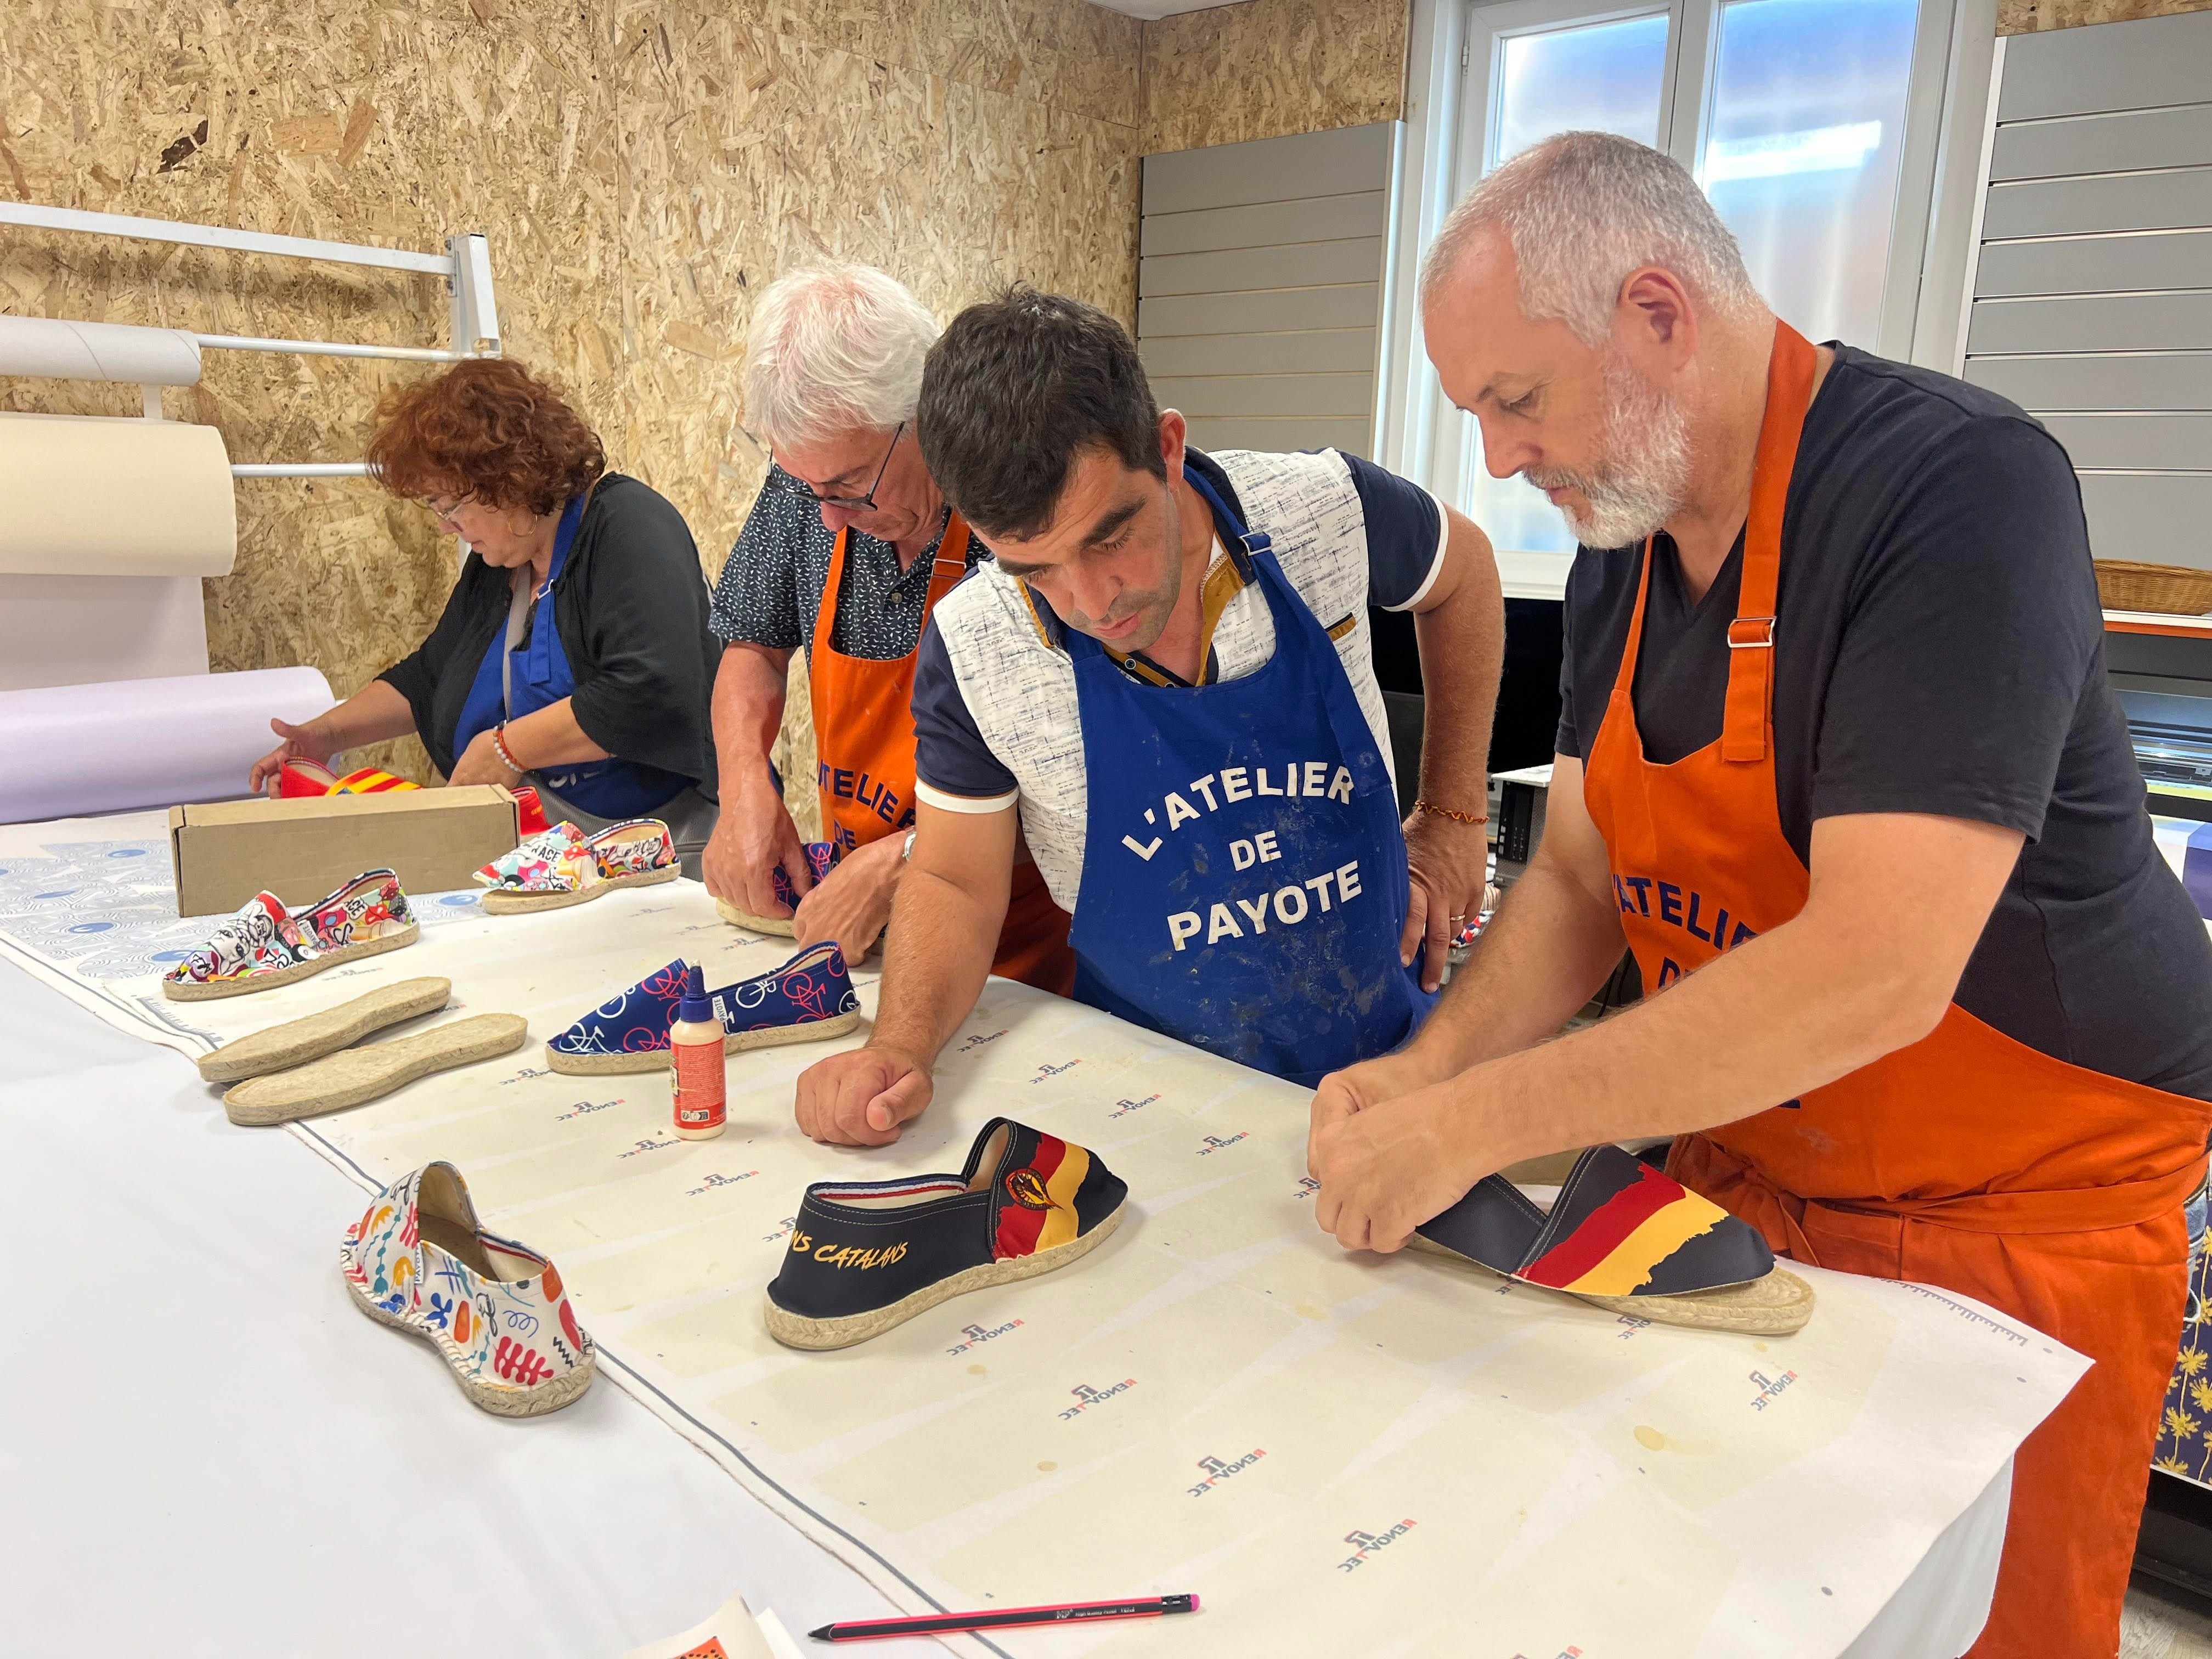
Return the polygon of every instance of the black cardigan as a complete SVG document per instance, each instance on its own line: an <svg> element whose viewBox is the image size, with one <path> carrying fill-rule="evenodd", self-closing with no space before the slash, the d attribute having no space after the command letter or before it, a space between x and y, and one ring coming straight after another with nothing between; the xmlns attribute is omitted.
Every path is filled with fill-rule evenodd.
<svg viewBox="0 0 2212 1659"><path fill-rule="evenodd" d="M554 597L553 616L575 681L572 709L582 732L617 758L650 764L694 780L709 799L718 798L710 710L711 690L722 651L708 624L709 597L693 539L678 509L650 487L622 474L604 476L584 513ZM488 646L504 632L511 600L510 575L470 553L439 623L416 651L379 676L408 699L419 735L440 773L450 775L456 759L452 744L459 714Z"/></svg>

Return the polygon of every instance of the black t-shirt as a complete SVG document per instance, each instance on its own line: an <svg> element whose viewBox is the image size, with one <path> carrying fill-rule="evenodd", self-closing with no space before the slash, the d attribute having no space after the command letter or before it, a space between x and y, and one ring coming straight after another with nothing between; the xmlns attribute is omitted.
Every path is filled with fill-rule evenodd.
<svg viewBox="0 0 2212 1659"><path fill-rule="evenodd" d="M1773 700L1779 821L1800 859L1808 859L1812 823L1829 815L1905 811L1991 823L2024 834L2023 852L1961 978L1958 1005L2014 1040L2081 1067L2212 1100L2212 939L2155 844L2124 717L2104 671L2102 622L2077 484L2063 447L2013 404L1950 378L1840 347L1808 415L1786 500L1776 629ZM1690 604L1670 538L1658 536L1633 698L1649 760L1668 764L1719 737L1741 570L1741 537L1703 599ZM1641 550L1580 550L1567 583L1559 752L1586 759L1617 676L1640 574Z"/></svg>
<svg viewBox="0 0 2212 1659"><path fill-rule="evenodd" d="M694 781L710 799L717 797L709 702L722 648L708 628L709 596L694 541L678 508L646 483L611 472L600 480L584 513L553 599L554 621L575 681L570 708L585 735L617 758L653 766ZM417 650L380 675L407 697L419 735L438 770L451 774L457 722L487 647L506 628L512 593L509 572L490 567L471 551L438 623ZM525 628L535 628L534 606Z"/></svg>

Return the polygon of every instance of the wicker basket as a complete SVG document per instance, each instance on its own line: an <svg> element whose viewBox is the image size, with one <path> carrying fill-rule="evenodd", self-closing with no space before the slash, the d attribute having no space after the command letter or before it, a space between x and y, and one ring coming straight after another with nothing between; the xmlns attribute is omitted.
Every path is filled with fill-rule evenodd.
<svg viewBox="0 0 2212 1659"><path fill-rule="evenodd" d="M2103 606L2106 609L2190 616L2212 614L2212 571L2124 561L2097 561L2094 567Z"/></svg>

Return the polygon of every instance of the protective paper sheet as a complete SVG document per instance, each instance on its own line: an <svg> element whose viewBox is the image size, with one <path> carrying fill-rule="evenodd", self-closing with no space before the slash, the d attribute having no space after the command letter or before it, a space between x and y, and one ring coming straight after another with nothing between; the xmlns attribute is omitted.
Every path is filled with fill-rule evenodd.
<svg viewBox="0 0 2212 1659"><path fill-rule="evenodd" d="M1305 1653L1832 1656L1841 1652L2086 1367L2082 1358L1971 1301L1926 1289L1808 1270L1821 1305L1805 1332L1773 1340L1654 1327L1426 1256L1347 1256L1314 1227L1303 1163L1306 1095L1070 1003L994 981L941 1062L936 1103L895 1149L866 1155L813 1146L790 1127L793 1079L833 1044L763 1050L732 1058L729 1133L696 1144L673 1136L665 1076L569 1079L544 1071L536 1047L294 1129L371 1187L436 1157L461 1165L491 1226L551 1254L604 1350L605 1369L807 1532L915 1610L1192 1589L1206 1601L1200 1619L962 1639L968 1651L1011 1654ZM46 920L66 902L95 922L118 914L150 868L131 844L62 825L0 832L0 946L121 1023L190 1052L409 975L451 975L460 1012L520 1011L538 1039L674 955L705 957L711 983L773 966L791 947L723 927L696 884L623 891L574 908L504 919L432 900L422 944L275 991L223 1002L165 1005L150 979L127 976L167 934L132 922L105 942ZM959 1298L854 1350L802 1355L769 1340L759 1311L807 1181L956 1170L981 1122L1002 1112L1089 1146L1131 1183L1130 1217L1100 1251L1060 1273Z"/></svg>
<svg viewBox="0 0 2212 1659"><path fill-rule="evenodd" d="M336 701L319 669L295 667L0 691L0 822L15 823L243 797L251 765L275 745L270 720L301 722L324 712ZM166 846L161 878L167 880Z"/></svg>

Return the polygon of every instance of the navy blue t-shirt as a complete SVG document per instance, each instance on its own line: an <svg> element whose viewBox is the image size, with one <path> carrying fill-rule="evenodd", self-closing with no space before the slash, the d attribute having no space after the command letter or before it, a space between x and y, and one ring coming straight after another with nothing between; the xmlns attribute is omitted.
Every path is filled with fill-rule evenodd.
<svg viewBox="0 0 2212 1659"><path fill-rule="evenodd" d="M1962 976L1955 1001L2018 1042L2087 1069L2212 1100L2212 939L2155 843L2125 720L2104 669L2102 620L2077 484L2065 451L2041 426L2007 400L1951 378L1837 345L1835 361L1808 413L1786 501L1774 650L1776 779L1781 828L1802 860L1817 818L1855 813L1922 813L2003 825L2027 837L2021 856ZM1670 538L1659 536L1632 696L1649 761L1665 765L1718 738L1741 574L1741 538L1706 594L1691 602ZM1617 675L1641 573L1641 550L1579 550L1567 585L1558 752L1587 759Z"/></svg>

